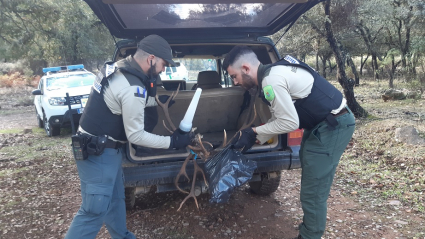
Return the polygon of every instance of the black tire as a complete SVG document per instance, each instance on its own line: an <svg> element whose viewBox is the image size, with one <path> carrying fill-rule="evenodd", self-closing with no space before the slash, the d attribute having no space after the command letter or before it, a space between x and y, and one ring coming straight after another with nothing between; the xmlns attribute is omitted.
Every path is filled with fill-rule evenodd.
<svg viewBox="0 0 425 239"><path fill-rule="evenodd" d="M261 181L257 181L249 182L250 190L256 194L263 195L268 195L274 192L278 189L281 177L281 173L279 170L278 172L266 173L262 173L261 176ZM273 175L275 173L274 177L270 177L269 175Z"/></svg>
<svg viewBox="0 0 425 239"><path fill-rule="evenodd" d="M42 119L40 117L37 112L37 111L36 109L36 114L38 126L40 128L44 128L44 123Z"/></svg>
<svg viewBox="0 0 425 239"><path fill-rule="evenodd" d="M60 134L60 127L54 127L48 122L46 117L44 116L43 118L44 128L48 137L51 137L56 136Z"/></svg>
<svg viewBox="0 0 425 239"><path fill-rule="evenodd" d="M127 187L129 188L125 188L125 199L126 209L129 210L133 209L133 208L135 204L135 194L136 188L134 187Z"/></svg>

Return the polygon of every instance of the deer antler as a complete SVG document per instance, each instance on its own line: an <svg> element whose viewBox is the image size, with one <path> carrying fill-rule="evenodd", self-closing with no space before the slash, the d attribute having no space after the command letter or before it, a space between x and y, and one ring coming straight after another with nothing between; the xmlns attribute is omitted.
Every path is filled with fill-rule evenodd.
<svg viewBox="0 0 425 239"><path fill-rule="evenodd" d="M224 128L224 133L223 142L221 148L224 148L227 144L227 133L225 129Z"/></svg>
<svg viewBox="0 0 425 239"><path fill-rule="evenodd" d="M192 180L192 184L190 192L181 203L180 206L177 211L181 211L180 210L185 202L190 198L194 198L196 205L199 211L199 206L197 201L194 188L195 188L196 176L198 172L201 172L204 178L204 179L206 183L206 180L205 175L203 171L196 162L196 158L194 161L193 159L194 168L194 172Z"/></svg>
<svg viewBox="0 0 425 239"><path fill-rule="evenodd" d="M186 168L187 164L192 157L193 159L193 154L189 154L185 160L179 172L176 177L174 182L176 187L179 191L185 193L189 193L181 189L178 185L178 183L179 179L182 175L186 177L189 182L190 180L186 172Z"/></svg>
<svg viewBox="0 0 425 239"><path fill-rule="evenodd" d="M198 172L202 174L205 183L208 187L208 183L204 171L199 166L196 161L194 154L190 153L186 158L183 163L181 168L174 181L176 188L181 192L188 194L181 203L177 211L180 211L184 203L190 198L194 198L196 205L199 211L199 206L196 198L195 191L195 185ZM202 142L202 136L199 134L197 134L193 145L188 146L191 150L197 154L206 162L216 150L213 151L213 145L207 141ZM228 144L232 142L234 138L241 135L241 130L252 125L256 118L257 114L255 105L255 101L251 101L249 114L241 128L240 128L230 140L227 140L227 133L224 129L224 136L222 145L218 149L225 148ZM172 122L168 111L169 103L175 98L178 93L178 88L177 91L172 93L168 100L164 103L160 102L156 95L156 100L159 106L163 109L165 117L172 130L171 130L166 126L165 121L163 121L164 127L172 134L176 129L175 125ZM186 192L179 187L178 182L182 175L190 181L190 180L186 172L186 168L188 163L192 158L193 160L194 170L190 192ZM204 145L209 145L211 149L207 150ZM253 118L249 121L251 114L254 114Z"/></svg>
<svg viewBox="0 0 425 239"><path fill-rule="evenodd" d="M241 137L241 130L252 125L253 124L255 120L257 115L256 110L255 103L252 108L254 112L254 116L251 121L247 122L247 120L250 118L247 118L245 122L240 128L226 144L225 145L223 141L223 148L233 141L233 139L237 136ZM250 111L251 112L247 115L251 115L252 112Z"/></svg>
<svg viewBox="0 0 425 239"><path fill-rule="evenodd" d="M158 105L163 109L165 117L167 121L171 128L171 131L166 125L164 120L163 123L163 124L166 129L171 133L172 133L177 129L173 123L168 112L169 104L177 95L179 91L180 85L179 83L177 90L171 94L171 95L165 103L162 103L159 99L157 95L155 97L156 100Z"/></svg>

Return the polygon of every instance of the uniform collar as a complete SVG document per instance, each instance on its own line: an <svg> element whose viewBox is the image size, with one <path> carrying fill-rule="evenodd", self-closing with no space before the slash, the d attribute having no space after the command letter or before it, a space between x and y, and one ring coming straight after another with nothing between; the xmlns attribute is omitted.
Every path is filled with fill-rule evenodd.
<svg viewBox="0 0 425 239"><path fill-rule="evenodd" d="M267 70L270 69L271 65L272 64L263 65L261 62L258 68L257 75L258 84L261 89L262 87L262 82L265 76Z"/></svg>
<svg viewBox="0 0 425 239"><path fill-rule="evenodd" d="M140 66L132 56L131 55L127 57L126 60L129 63L130 67L131 67L139 72L144 75L146 76L148 75L144 72Z"/></svg>

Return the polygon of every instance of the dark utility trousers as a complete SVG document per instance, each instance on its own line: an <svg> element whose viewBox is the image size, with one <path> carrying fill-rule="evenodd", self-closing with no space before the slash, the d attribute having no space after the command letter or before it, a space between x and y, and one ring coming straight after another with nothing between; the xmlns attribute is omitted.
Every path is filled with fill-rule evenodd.
<svg viewBox="0 0 425 239"><path fill-rule="evenodd" d="M348 113L336 117L338 124L334 130L329 129L326 121L320 123L311 130L305 130L301 144L300 155L302 170L301 187L300 198L304 215L303 222L299 227L299 234L305 239L320 239L324 232L326 224L327 212L327 201L337 166L339 162L340 158L353 135L355 127L355 119L352 113L347 107Z"/></svg>
<svg viewBox="0 0 425 239"><path fill-rule="evenodd" d="M98 233L102 225L105 224L109 233L113 239L135 239L135 236L127 230L126 223L126 214L123 175L121 163L122 157L122 149L116 149L106 148L101 156L90 155L87 160L76 160L81 186L82 205L75 216L67 233L64 239L94 239Z"/></svg>

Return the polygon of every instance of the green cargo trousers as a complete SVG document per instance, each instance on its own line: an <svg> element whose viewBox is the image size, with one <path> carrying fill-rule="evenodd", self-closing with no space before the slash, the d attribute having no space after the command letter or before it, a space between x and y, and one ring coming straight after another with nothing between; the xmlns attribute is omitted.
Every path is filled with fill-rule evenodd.
<svg viewBox="0 0 425 239"><path fill-rule="evenodd" d="M299 227L299 234L305 239L320 239L324 232L326 224L327 214L327 201L337 166L339 162L340 158L353 135L355 127L355 119L352 113L347 107L348 113L336 117L338 124L334 130L329 129L326 121L320 123L311 130L304 130L304 133L301 145L300 154L302 173L300 198L304 215L303 220Z"/></svg>

